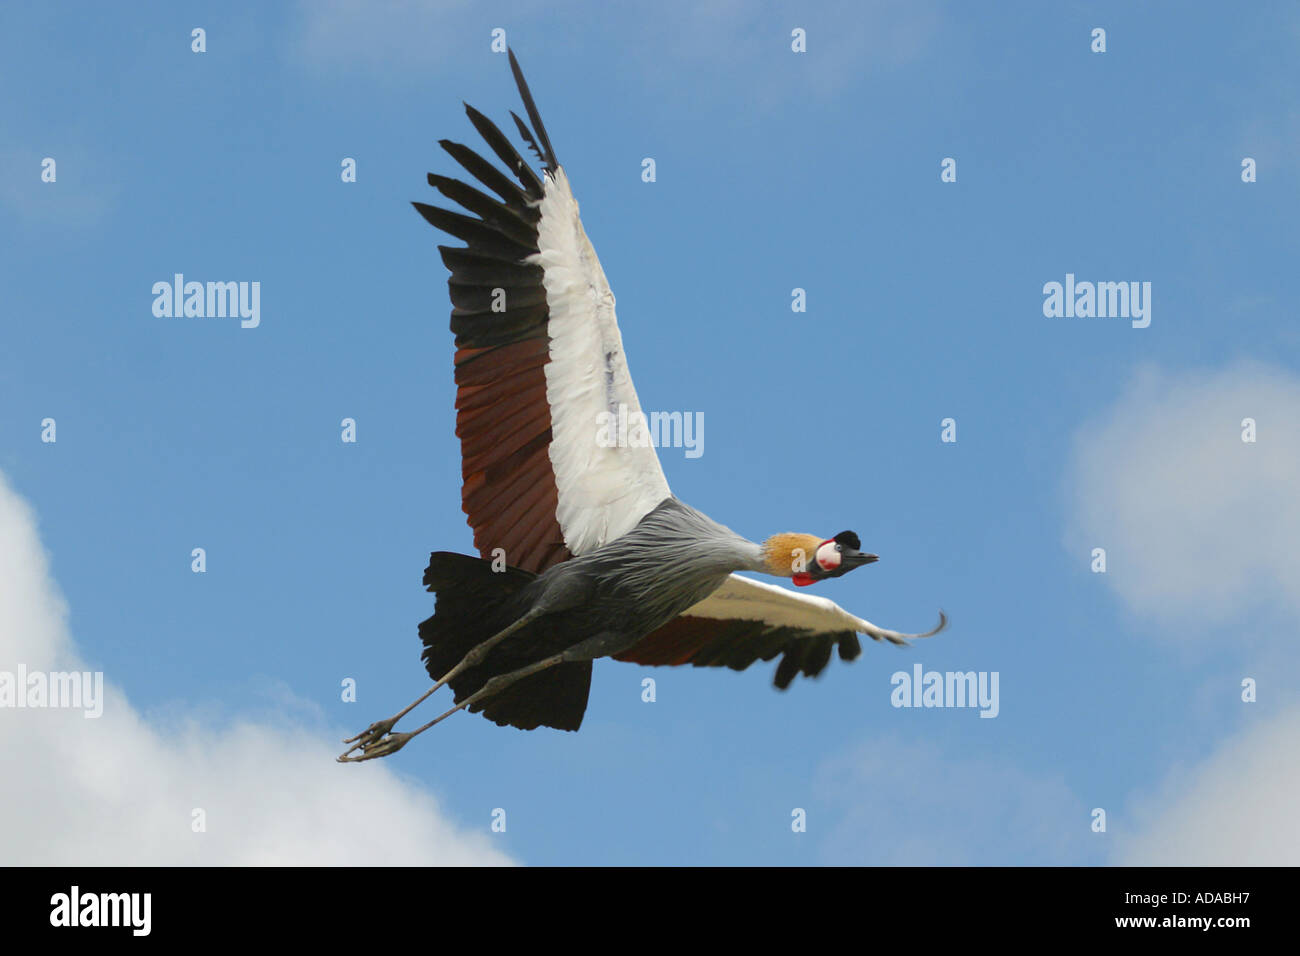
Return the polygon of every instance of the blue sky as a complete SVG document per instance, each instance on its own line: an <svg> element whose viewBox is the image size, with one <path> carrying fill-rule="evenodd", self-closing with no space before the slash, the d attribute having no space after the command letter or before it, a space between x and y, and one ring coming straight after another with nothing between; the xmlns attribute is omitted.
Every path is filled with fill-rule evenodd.
<svg viewBox="0 0 1300 956"><path fill-rule="evenodd" d="M347 791L349 814L400 792L414 842L427 814L454 833L465 859L543 864L1300 862L1300 832L1271 813L1300 793L1275 756L1298 743L1300 564L1288 544L1300 530L1300 348L1294 292L1300 105L1294 65L1300 22L1293 4L987 4L564 4L553 16L527 4L329 2L307 4L8 4L0 15L0 276L5 292L0 357L0 469L24 551L9 559L33 574L27 591L11 583L0 669L63 647L116 688L146 750L184 808L222 801L265 820L261 833L231 832L209 861L250 862L252 840L277 840L285 813ZM408 205L434 199L425 172L455 173L439 137L477 145L462 99L501 123L518 104L506 60L488 46L498 26L517 52L614 291L630 366L644 407L704 414L704 455L660 450L674 493L745 535L856 530L881 563L816 590L883 627L922 631L944 607L952 628L909 649L869 646L858 661L776 693L769 664L740 674L598 662L583 730L520 732L461 714L383 764L332 765L337 740L398 709L426 686L415 627L433 608L419 582L430 550L472 550L460 504L446 279L433 232ZM891 707L891 673L923 668L999 673L1000 713ZM152 285L180 272L197 281L260 281L262 321L154 317ZM1043 285L1081 280L1151 282L1152 322L1043 316ZM108 789L142 835L114 846L117 861L153 861L143 846L191 836L141 809L148 776ZM35 592L63 595L43 645L27 617ZM226 766L244 727L276 771ZM31 776L63 780L57 753L31 752ZM33 835L75 825L33 801ZM273 858L292 863L321 843L309 828ZM1258 809L1247 821L1219 819L1223 798ZM41 861L40 846L13 842L6 856ZM366 841L331 859L377 859ZM1107 548L1107 573L1090 570L1092 548ZM356 419L358 442L340 442L342 418ZM342 158L357 160L357 182L340 182ZM807 30L807 53L791 52L791 29ZM791 832L791 809L807 810L807 833ZM940 182L943 158L957 160L957 182ZM957 442L940 442L942 419L956 419ZM506 833L489 832L493 809L506 809ZM1258 421L1257 442L1240 440L1244 417ZM806 289L807 312L790 311L793 288ZM339 700L346 677L357 680L358 702ZM192 28L206 30L206 53L191 52ZM41 182L43 158L56 159L57 182ZM641 701L643 677L657 680L657 701ZM40 441L44 418L56 419L57 442ZM190 572L195 547L207 552L206 573ZM91 749L112 744L73 722ZM448 843L410 850L444 860Z"/></svg>

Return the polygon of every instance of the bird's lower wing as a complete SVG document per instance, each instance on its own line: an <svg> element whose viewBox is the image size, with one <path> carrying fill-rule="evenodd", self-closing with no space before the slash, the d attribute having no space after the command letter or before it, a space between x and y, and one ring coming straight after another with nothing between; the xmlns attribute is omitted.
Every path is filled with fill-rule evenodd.
<svg viewBox="0 0 1300 956"><path fill-rule="evenodd" d="M519 133L542 161L539 175L492 122L467 105L468 117L510 175L468 147L442 139L439 144L494 197L460 180L430 173L428 183L471 215L415 203L416 209L435 227L465 242L464 247L438 247L450 272L451 327L456 336L457 434L461 441L464 509L473 528L475 544L485 558L500 547L510 565L534 572L617 539L671 494L654 449L624 423L636 422L641 410L625 360L610 288L580 221L578 207L512 52L509 58L532 128L514 115Z"/></svg>
<svg viewBox="0 0 1300 956"><path fill-rule="evenodd" d="M815 678L825 667L835 646L842 660L853 661L862 652L858 634L896 644L936 634L946 626L946 618L941 611L939 625L928 633L908 634L881 628L848 612L828 599L799 593L732 574L717 591L615 658L645 665L725 666L743 671L757 660L768 661L782 654L773 683L784 690L799 673Z"/></svg>

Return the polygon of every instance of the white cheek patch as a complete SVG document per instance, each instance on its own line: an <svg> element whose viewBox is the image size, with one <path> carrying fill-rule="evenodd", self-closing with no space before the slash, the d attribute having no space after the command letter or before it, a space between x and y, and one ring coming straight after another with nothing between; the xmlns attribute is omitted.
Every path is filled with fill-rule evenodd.
<svg viewBox="0 0 1300 956"><path fill-rule="evenodd" d="M819 546L815 556L817 563L822 570L829 571L839 567L841 560L841 554L834 541L830 540Z"/></svg>

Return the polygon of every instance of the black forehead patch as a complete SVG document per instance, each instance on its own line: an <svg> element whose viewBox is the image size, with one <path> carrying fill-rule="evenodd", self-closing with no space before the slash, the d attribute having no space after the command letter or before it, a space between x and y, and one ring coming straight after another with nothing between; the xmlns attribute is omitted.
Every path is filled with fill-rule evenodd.
<svg viewBox="0 0 1300 956"><path fill-rule="evenodd" d="M855 550L860 550L861 546L860 540L857 534L849 530L841 532L835 536L833 540L840 545L846 546Z"/></svg>

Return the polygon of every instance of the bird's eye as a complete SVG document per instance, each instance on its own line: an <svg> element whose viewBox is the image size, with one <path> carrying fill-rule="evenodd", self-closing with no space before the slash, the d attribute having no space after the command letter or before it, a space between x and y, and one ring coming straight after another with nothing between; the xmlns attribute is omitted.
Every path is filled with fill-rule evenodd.
<svg viewBox="0 0 1300 956"><path fill-rule="evenodd" d="M835 546L835 550L838 552L842 552L842 548L840 544L837 543Z"/></svg>

